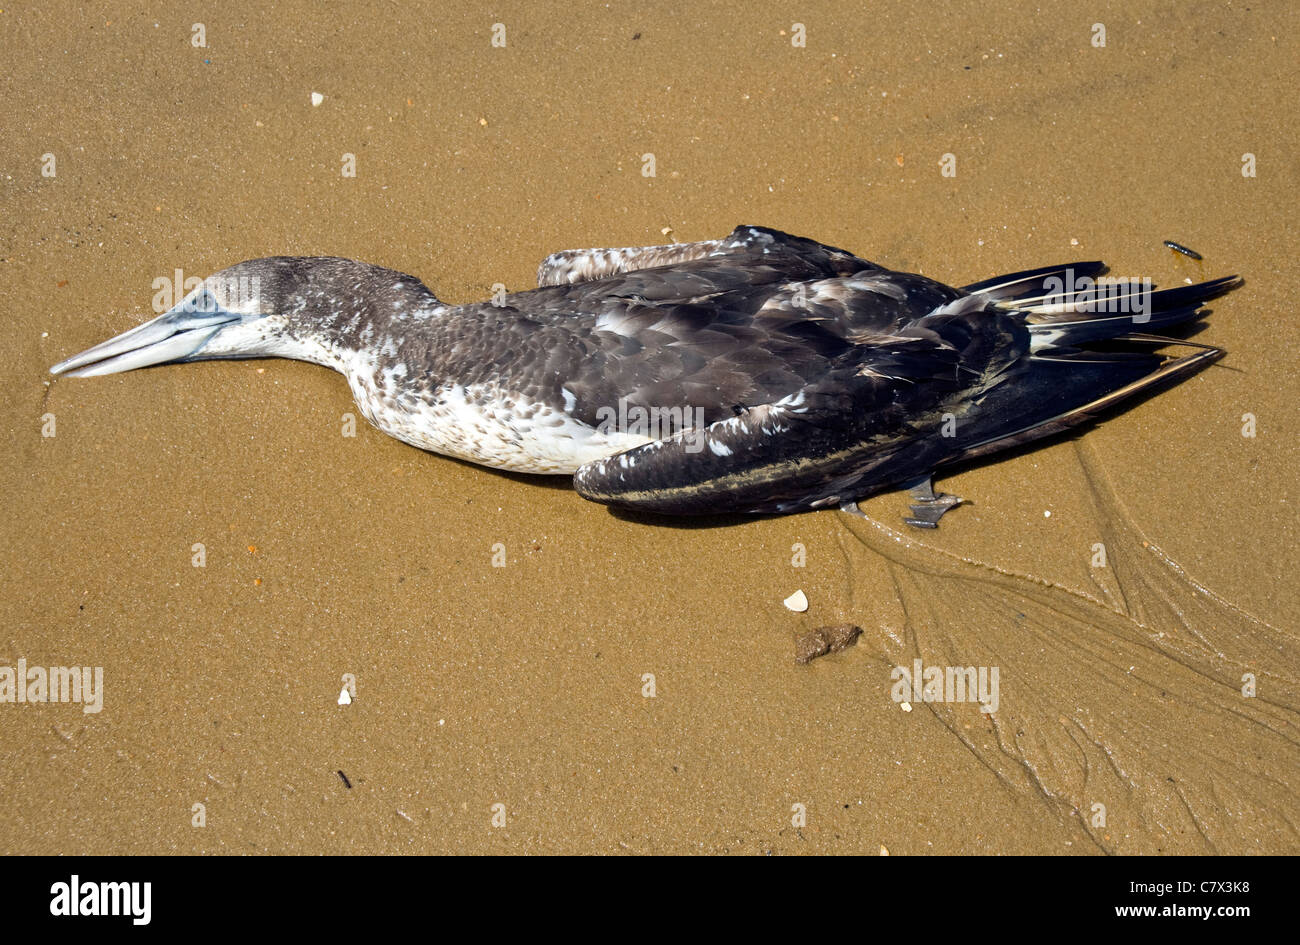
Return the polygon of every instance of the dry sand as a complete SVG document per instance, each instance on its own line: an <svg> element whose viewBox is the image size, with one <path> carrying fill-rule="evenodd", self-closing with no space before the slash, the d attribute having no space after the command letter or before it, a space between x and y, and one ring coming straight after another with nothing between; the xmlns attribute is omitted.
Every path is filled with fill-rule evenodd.
<svg viewBox="0 0 1300 945"><path fill-rule="evenodd" d="M190 2L91 18L76 5L0 3L0 342L4 349L0 663L103 667L104 707L0 704L0 852L775 852L1008 853L1297 852L1300 800L1294 272L1300 223L1295 102L1300 8L1290 2L1033 4L497 5L492 13L383 3L283 3L256 15ZM539 258L556 249L719 237L740 222L779 227L954 283L1071 258L1106 258L1116 275L1149 274L1162 284L1240 271L1247 286L1219 302L1201 339L1228 349L1225 362L1077 437L950 475L940 486L972 500L930 534L905 530L897 493L865 503L870 522L835 512L675 527L617 517L555 482L499 474L417 451L364 426L345 439L340 417L354 410L344 381L321 368L284 361L212 363L50 383L48 365L151 317L152 281L177 269L201 277L246 257L337 253L415 273L453 303L530 285ZM924 664L999 668L999 708L891 700L891 667ZM801 667L792 658L799 633L846 621L864 628L856 646ZM1200 251L1200 266L1160 246L1167 237ZM798 588L812 604L796 616L780 602ZM336 704L344 673L358 680L352 705ZM357 155L356 179L340 175L342 153ZM807 48L791 46L792 23L807 25ZM942 154L957 155L957 177L939 175ZM491 47L492 23L506 24L507 47ZM1242 154L1256 154L1257 177L1242 177ZM641 176L642 154L655 154L657 177Z"/></svg>

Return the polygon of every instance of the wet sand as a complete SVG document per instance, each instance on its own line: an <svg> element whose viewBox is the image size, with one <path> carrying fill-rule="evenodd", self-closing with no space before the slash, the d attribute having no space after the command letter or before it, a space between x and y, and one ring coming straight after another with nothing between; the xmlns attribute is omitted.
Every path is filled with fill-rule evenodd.
<svg viewBox="0 0 1300 945"><path fill-rule="evenodd" d="M110 22L61 6L0 11L0 292L4 348L0 664L102 666L103 711L67 704L0 704L0 851L25 853L474 852L1297 853L1300 687L1293 275L1300 221L1294 97L1300 14L1292 3L1236 4L990 4L797 4L782 8L499 5L493 13L288 3L255 16L179 2ZM554 481L495 473L412 449L364 425L344 438L342 417L355 409L340 376L289 361L217 362L50 383L49 365L150 317L156 277L208 274L245 258L278 254L351 256L415 274L451 303L530 285L539 259L556 249L713 238L741 222L778 227L956 284L1077 257L1167 284L1240 271L1247 285L1218 303L1200 340L1229 350L1221 364L1074 437L949 475L940 487L972 500L928 534L904 529L897 493L863 503L869 521L831 511L774 519L667 524L616 516ZM999 707L892 700L891 668L922 665L997 667ZM855 647L796 665L795 637L825 624L861 626ZM1194 247L1201 265L1162 247L1165 238ZM346 673L357 678L353 704L336 704ZM811 601L802 615L781 604L797 588ZM793 22L807 25L807 47L791 46ZM491 46L492 23L506 24L506 48ZM945 152L957 156L956 178L938 173ZM357 177L341 176L343 153L357 155ZM1256 155L1257 177L1242 177L1242 154Z"/></svg>

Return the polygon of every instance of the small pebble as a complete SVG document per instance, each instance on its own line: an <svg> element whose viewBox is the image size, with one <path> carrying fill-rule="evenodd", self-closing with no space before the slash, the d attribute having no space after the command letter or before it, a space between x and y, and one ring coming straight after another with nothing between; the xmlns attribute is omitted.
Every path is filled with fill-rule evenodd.
<svg viewBox="0 0 1300 945"><path fill-rule="evenodd" d="M839 652L854 644L862 631L857 625L845 624L821 627L802 635L796 639L796 662L804 664L829 653Z"/></svg>
<svg viewBox="0 0 1300 945"><path fill-rule="evenodd" d="M324 100L324 96L320 93L312 91L311 96L311 103L313 107L318 107Z"/></svg>
<svg viewBox="0 0 1300 945"><path fill-rule="evenodd" d="M351 696L347 687L344 686L341 691L338 700L338 705L347 705L351 704L352 700Z"/></svg>

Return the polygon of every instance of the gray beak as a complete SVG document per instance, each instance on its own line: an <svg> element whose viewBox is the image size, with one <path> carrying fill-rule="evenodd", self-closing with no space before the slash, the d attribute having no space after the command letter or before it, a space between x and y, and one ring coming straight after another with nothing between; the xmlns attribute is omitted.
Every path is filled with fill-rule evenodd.
<svg viewBox="0 0 1300 945"><path fill-rule="evenodd" d="M241 321L245 316L222 309L209 299L207 305L197 304L193 296L157 318L58 363L50 369L50 374L83 377L113 374L148 366L184 360L196 354L229 323Z"/></svg>

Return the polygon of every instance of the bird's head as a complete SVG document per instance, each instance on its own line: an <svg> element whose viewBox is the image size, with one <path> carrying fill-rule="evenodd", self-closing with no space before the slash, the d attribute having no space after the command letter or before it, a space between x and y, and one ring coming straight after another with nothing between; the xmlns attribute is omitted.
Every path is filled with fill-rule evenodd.
<svg viewBox="0 0 1300 945"><path fill-rule="evenodd" d="M383 329L388 321L428 311L440 304L417 279L388 269L336 257L270 257L242 262L209 276L185 296L183 300L154 319L52 366L52 374L83 377L118 373L152 365L210 359L285 357L340 367L348 352L364 344L368 335Z"/></svg>

